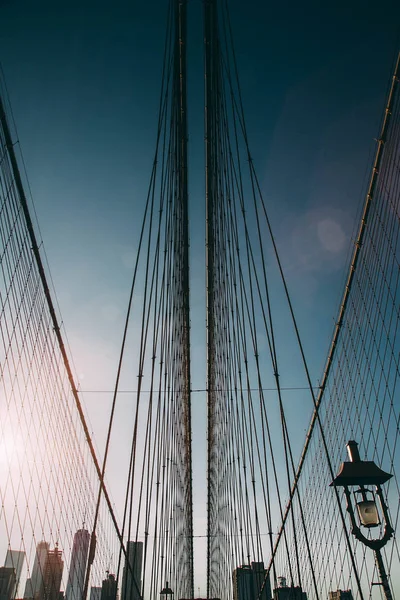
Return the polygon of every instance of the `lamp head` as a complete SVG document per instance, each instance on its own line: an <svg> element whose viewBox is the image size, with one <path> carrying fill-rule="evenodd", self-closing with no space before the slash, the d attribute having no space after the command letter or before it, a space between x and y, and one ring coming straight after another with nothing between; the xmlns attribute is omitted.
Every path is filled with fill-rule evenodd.
<svg viewBox="0 0 400 600"><path fill-rule="evenodd" d="M160 592L160 596L162 600L172 600L174 593L170 587L168 582L167 580L166 585Z"/></svg>
<svg viewBox="0 0 400 600"><path fill-rule="evenodd" d="M346 461L341 464L338 474L329 486L337 486L376 485L380 485L385 483L393 476L385 472L376 465L374 461L361 461L358 452L358 444L352 440L347 443L350 462Z"/></svg>

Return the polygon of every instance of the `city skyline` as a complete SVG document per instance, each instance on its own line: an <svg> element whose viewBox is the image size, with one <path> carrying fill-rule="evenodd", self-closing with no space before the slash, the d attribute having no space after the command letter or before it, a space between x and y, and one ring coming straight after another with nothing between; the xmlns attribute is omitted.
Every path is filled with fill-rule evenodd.
<svg viewBox="0 0 400 600"><path fill-rule="evenodd" d="M59 549L57 543L53 550L50 549L50 544L42 539L36 546L35 558L30 576L26 578L23 596L18 596L18 588L25 558L25 552L9 549L7 552L3 568L6 585L4 589L2 600L22 599L27 600L61 600L60 594L67 599L67 591L61 591L64 568L63 551ZM66 588L69 592L70 598L74 600L82 598L90 540L90 533L83 528L77 531L74 536L68 573L68 580ZM90 600L100 600L101 587L91 586L90 591ZM135 573L140 575L140 568L137 563ZM139 546L143 547L140 541Z"/></svg>

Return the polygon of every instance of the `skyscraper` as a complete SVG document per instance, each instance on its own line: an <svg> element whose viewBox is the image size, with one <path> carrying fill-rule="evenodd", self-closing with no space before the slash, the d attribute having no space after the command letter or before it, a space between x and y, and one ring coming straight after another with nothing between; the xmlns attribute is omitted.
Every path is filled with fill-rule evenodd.
<svg viewBox="0 0 400 600"><path fill-rule="evenodd" d="M101 600L101 595L102 589L103 588L99 587L92 586L90 589L90 596L89 600Z"/></svg>
<svg viewBox="0 0 400 600"><path fill-rule="evenodd" d="M234 600L257 600L258 596L262 600L271 600L271 589L269 577L266 582L261 595L260 592L265 580L266 572L263 562L252 562L251 565L243 565L234 570L233 575L233 588Z"/></svg>
<svg viewBox="0 0 400 600"><path fill-rule="evenodd" d="M82 600L85 578L86 568L90 539L90 533L85 529L80 529L75 534L73 544L68 581L65 595L67 600Z"/></svg>
<svg viewBox="0 0 400 600"><path fill-rule="evenodd" d="M352 590L338 590L336 591L330 591L329 594L329 600L353 600Z"/></svg>
<svg viewBox="0 0 400 600"><path fill-rule="evenodd" d="M15 589L13 590L12 597L16 597L18 593L18 589L25 557L25 552L16 550L9 549L7 552L4 566L8 568L14 568L16 577L15 585Z"/></svg>
<svg viewBox="0 0 400 600"><path fill-rule="evenodd" d="M25 588L24 597L26 599L32 599L37 598L41 591L42 587L43 576L49 550L49 544L42 540L37 546L35 559L30 578L27 579Z"/></svg>
<svg viewBox="0 0 400 600"><path fill-rule="evenodd" d="M59 600L60 591L63 569L62 552L58 550L57 544L54 550L48 552L47 559L44 570L43 575L42 589L40 594L38 600Z"/></svg>
<svg viewBox="0 0 400 600"><path fill-rule="evenodd" d="M300 586L287 586L285 577L278 577L279 586L274 589L274 594L273 596L274 600L307 600L307 595Z"/></svg>
<svg viewBox="0 0 400 600"><path fill-rule="evenodd" d="M264 567L264 562L252 562L251 567L253 575L253 583L255 594L255 598L259 597L261 589L263 588L263 590L259 600L270 600L272 596L271 591L270 579L269 575L264 586L264 582L268 571Z"/></svg>
<svg viewBox="0 0 400 600"><path fill-rule="evenodd" d="M102 583L101 596L101 600L116 600L117 596L117 582L114 574L109 574L107 571L107 577Z"/></svg>
<svg viewBox="0 0 400 600"><path fill-rule="evenodd" d="M121 600L139 600L141 592L142 558L143 556L143 542L127 541L127 555L123 571L121 591ZM128 568L130 564L131 569Z"/></svg>
<svg viewBox="0 0 400 600"><path fill-rule="evenodd" d="M16 575L14 567L0 567L0 600L12 600L15 588L16 582Z"/></svg>

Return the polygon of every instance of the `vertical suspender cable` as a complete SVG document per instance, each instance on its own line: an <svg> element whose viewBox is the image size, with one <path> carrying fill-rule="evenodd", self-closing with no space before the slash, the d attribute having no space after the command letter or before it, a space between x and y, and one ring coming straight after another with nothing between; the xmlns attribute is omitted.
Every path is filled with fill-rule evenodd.
<svg viewBox="0 0 400 600"><path fill-rule="evenodd" d="M205 62L204 66L205 72L205 190L206 212L206 304L207 350L207 475L208 482L207 487L207 598L210 594L211 550L211 539L214 515L211 514L213 487L212 462L213 439L214 383L213 375L214 371L214 343L213 339L214 331L213 313L214 307L214 235L213 212L213 163L212 140L213 92L213 72L212 55L214 48L213 35L213 22L215 14L215 0L204 0L204 42Z"/></svg>
<svg viewBox="0 0 400 600"><path fill-rule="evenodd" d="M188 534L189 555L185 558L189 563L191 596L194 595L193 560L193 510L192 487L192 447L191 424L191 395L190 342L190 297L189 274L189 223L188 200L188 171L187 148L188 137L187 128L187 70L186 65L187 43L187 0L176 0L177 5L176 14L177 42L179 46L177 50L179 62L179 112L178 121L179 137L178 141L179 149L179 194L182 205L183 227L183 270L182 274L183 294L183 312L184 328L183 335L185 382L184 398L185 408L185 439L188 474L186 508L189 514L188 520L190 530Z"/></svg>

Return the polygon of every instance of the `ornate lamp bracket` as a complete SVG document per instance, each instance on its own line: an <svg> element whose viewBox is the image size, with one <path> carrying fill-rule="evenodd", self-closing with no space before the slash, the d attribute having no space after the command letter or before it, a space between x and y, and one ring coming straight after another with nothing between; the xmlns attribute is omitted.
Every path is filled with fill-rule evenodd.
<svg viewBox="0 0 400 600"><path fill-rule="evenodd" d="M362 532L356 520L351 497L351 495L348 485L344 486L344 491L346 498L346 509L349 514L352 528L351 531L354 536L366 546L376 551L381 549L388 541L393 536L394 530L391 525L389 519L388 508L384 500L381 486L378 484L375 489L380 503L384 519L384 533L382 538L374 539L367 538Z"/></svg>

